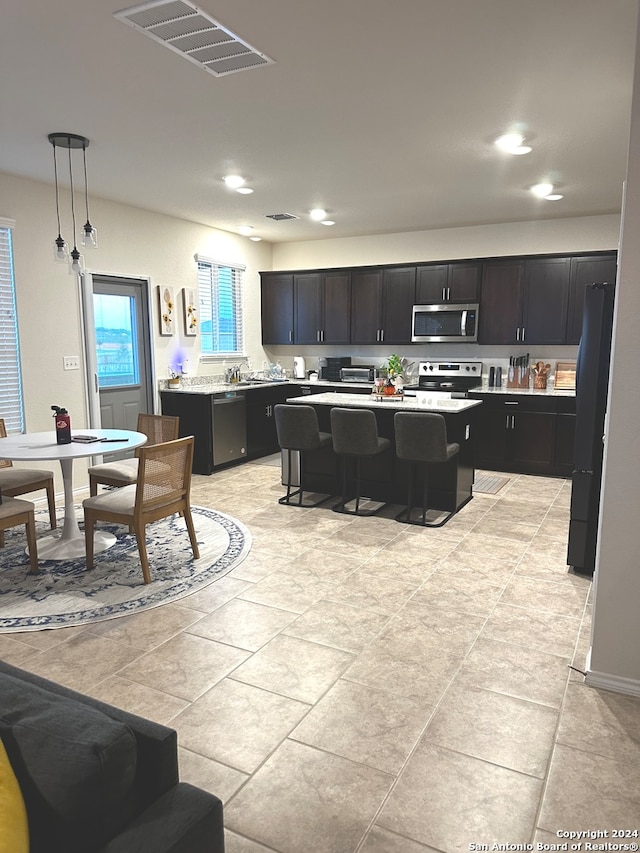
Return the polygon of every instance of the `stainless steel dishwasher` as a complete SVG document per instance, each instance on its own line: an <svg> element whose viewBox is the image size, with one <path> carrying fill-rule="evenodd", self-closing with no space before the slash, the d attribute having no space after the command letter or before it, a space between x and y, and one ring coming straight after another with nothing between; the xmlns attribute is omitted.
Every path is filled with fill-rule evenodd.
<svg viewBox="0 0 640 853"><path fill-rule="evenodd" d="M213 399L213 461L214 467L239 459L246 457L246 405L244 392L232 391L227 391L214 394Z"/></svg>

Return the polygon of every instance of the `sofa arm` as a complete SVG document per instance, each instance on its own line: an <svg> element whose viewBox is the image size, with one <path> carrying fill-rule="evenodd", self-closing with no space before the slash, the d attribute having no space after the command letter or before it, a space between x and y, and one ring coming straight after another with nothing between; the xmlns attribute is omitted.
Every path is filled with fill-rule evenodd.
<svg viewBox="0 0 640 853"><path fill-rule="evenodd" d="M103 848L99 853L224 853L223 803L213 795L187 783L179 783L153 803L119 835Z"/></svg>

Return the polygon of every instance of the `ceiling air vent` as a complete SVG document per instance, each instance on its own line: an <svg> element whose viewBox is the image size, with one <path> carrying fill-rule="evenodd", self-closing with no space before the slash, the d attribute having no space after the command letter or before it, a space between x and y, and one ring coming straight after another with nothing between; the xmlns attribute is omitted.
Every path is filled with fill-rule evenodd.
<svg viewBox="0 0 640 853"><path fill-rule="evenodd" d="M171 49L215 76L221 76L273 63L272 59L254 48L248 43L198 8L185 0L154 0L146 3L114 13L115 17Z"/></svg>
<svg viewBox="0 0 640 853"><path fill-rule="evenodd" d="M276 214L266 215L266 217L275 221L282 221L298 219L298 216L287 213L278 213Z"/></svg>

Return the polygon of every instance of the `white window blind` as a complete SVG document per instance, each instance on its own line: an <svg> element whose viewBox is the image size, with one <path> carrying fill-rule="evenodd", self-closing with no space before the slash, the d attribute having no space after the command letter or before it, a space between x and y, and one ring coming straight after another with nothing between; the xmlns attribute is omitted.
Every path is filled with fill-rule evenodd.
<svg viewBox="0 0 640 853"><path fill-rule="evenodd" d="M7 433L18 433L24 431L24 416L18 333L13 264L12 239L11 225L5 220L0 219L0 417L4 417Z"/></svg>
<svg viewBox="0 0 640 853"><path fill-rule="evenodd" d="M239 265L225 264L197 256L198 274L201 350L202 355L242 355L244 351L244 338L242 304L242 275L245 268Z"/></svg>

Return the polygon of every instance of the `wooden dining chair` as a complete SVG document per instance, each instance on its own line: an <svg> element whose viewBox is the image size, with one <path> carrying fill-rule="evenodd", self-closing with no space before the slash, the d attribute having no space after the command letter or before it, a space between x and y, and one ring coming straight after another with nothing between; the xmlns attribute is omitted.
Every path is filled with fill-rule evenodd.
<svg viewBox="0 0 640 853"><path fill-rule="evenodd" d="M136 483L138 472L138 459L139 449L136 449L136 457L104 463L89 467L90 495L97 496L98 484L120 487ZM147 446L174 440L178 438L179 424L179 418L177 417L140 413L137 419L137 431L147 436Z"/></svg>
<svg viewBox="0 0 640 853"><path fill-rule="evenodd" d="M44 469L16 468L10 460L0 458L0 486L3 496L12 497L28 494L41 489L46 489L51 530L55 529L57 525L55 502L54 475L52 471ZM0 418L0 439L6 438L7 434L4 418Z"/></svg>
<svg viewBox="0 0 640 853"><path fill-rule="evenodd" d="M30 574L39 572L38 563L35 524L34 506L32 502L9 497L0 491L0 547L4 547L4 531L9 528L20 525L25 523L30 562Z"/></svg>
<svg viewBox="0 0 640 853"><path fill-rule="evenodd" d="M146 524L177 513L183 515L195 560L200 556L190 508L190 491L194 442L193 436L154 445L148 445L140 447L137 484L129 485L83 500L87 570L94 567L94 552L93 537L95 524L99 520L127 525L134 531L139 552L144 584L151 581L146 545Z"/></svg>

